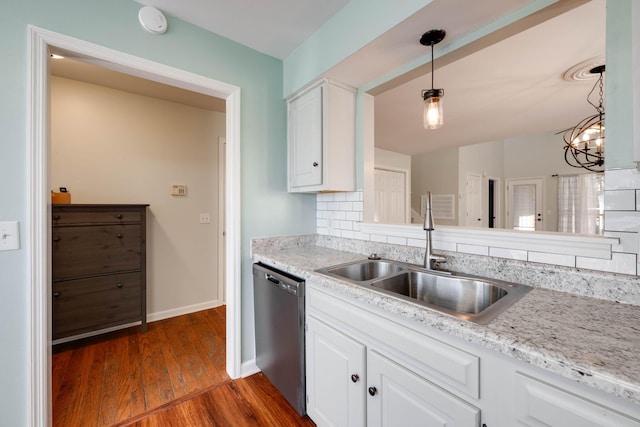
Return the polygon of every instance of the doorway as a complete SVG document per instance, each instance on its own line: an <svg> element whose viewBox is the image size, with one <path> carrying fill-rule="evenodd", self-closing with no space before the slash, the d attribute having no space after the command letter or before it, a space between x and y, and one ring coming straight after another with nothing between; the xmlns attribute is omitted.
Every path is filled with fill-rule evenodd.
<svg viewBox="0 0 640 427"><path fill-rule="evenodd" d="M227 111L226 124L226 182L225 186L226 226L226 268L225 291L227 303L226 326L226 368L231 379L241 375L240 352L240 222L240 141L239 137L240 119L240 88L218 81L53 32L29 26L29 161L28 169L30 198L29 209L30 241L28 257L30 284L29 310L30 322L28 348L30 362L29 401L30 425L43 427L50 424L51 405L50 390L51 383L50 288L50 232L49 228L50 204L49 138L48 127L49 108L48 104L49 82L48 58L50 48L87 57L127 73L192 91L225 99Z"/></svg>
<svg viewBox="0 0 640 427"><path fill-rule="evenodd" d="M543 178L528 178L524 179L506 179L507 209L507 228L516 230L537 231L544 229L542 211L543 213Z"/></svg>

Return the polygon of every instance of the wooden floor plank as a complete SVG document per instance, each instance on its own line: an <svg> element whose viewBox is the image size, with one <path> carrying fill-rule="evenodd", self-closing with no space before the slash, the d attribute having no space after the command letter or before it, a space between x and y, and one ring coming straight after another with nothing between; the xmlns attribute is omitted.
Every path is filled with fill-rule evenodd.
<svg viewBox="0 0 640 427"><path fill-rule="evenodd" d="M231 382L226 372L225 347L225 306L151 323L145 335L136 327L78 341L59 345L54 348L52 385L53 427L86 426L100 427L132 425L153 427L254 426L280 425L285 426L313 426L308 417L300 417L262 374Z"/></svg>

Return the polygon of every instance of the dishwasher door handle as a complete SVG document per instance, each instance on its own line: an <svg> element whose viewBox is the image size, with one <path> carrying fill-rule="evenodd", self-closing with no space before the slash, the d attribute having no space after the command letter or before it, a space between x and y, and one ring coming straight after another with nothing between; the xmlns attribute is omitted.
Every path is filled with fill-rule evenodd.
<svg viewBox="0 0 640 427"><path fill-rule="evenodd" d="M266 273L265 274L265 279L277 285L278 285L281 283L280 280L270 274Z"/></svg>

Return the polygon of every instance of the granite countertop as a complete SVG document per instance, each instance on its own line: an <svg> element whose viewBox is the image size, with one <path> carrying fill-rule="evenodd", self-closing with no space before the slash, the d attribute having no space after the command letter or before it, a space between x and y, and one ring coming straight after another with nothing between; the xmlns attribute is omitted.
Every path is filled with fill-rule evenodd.
<svg viewBox="0 0 640 427"><path fill-rule="evenodd" d="M319 284L332 291L376 306L389 312L437 329L469 342L473 342L579 382L640 404L640 307L536 287L486 326L466 321L423 307L401 301L362 287L314 272L316 269L367 258L361 254L342 251L319 246L310 245L290 248L282 247L260 247L254 249L253 258Z"/></svg>

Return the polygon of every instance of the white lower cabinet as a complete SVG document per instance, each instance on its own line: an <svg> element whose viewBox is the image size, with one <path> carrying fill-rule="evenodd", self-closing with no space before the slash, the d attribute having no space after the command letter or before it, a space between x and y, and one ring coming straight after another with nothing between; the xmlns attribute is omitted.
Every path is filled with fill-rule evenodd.
<svg viewBox="0 0 640 427"><path fill-rule="evenodd" d="M480 411L462 400L380 354L375 351L368 351L367 356L367 426L378 427L410 426L474 427L479 425Z"/></svg>
<svg viewBox="0 0 640 427"><path fill-rule="evenodd" d="M475 344L468 343L418 323L407 322L376 307L333 294L309 280L306 285L307 412L317 426L356 427L366 426L405 427L409 426L485 427L640 427L640 405L604 392Z"/></svg>
<svg viewBox="0 0 640 427"><path fill-rule="evenodd" d="M307 316L307 413L320 426L365 426L408 427L413 426L474 427L479 425L480 411L476 408L388 358L313 316Z"/></svg>
<svg viewBox="0 0 640 427"><path fill-rule="evenodd" d="M366 347L361 343L351 338L311 316L307 316L306 342L307 403L307 412L317 425L321 426L352 427L365 425L365 395L364 391Z"/></svg>

